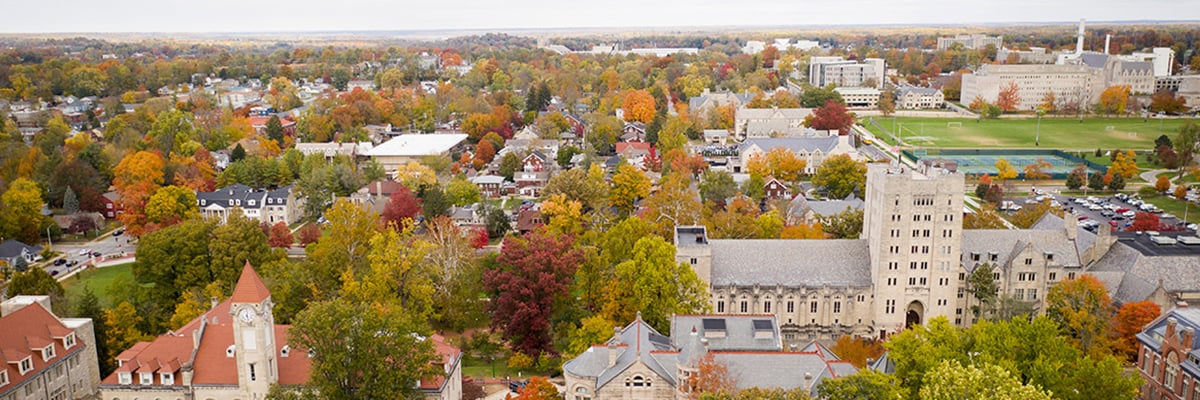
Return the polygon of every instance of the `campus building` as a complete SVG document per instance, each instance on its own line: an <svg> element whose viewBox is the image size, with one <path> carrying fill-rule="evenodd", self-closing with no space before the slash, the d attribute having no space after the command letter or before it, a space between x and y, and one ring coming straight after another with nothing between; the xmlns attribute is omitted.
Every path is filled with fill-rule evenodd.
<svg viewBox="0 0 1200 400"><path fill-rule="evenodd" d="M1144 382L1138 399L1147 400L1193 400L1200 399L1200 345L1195 332L1200 328L1200 309L1192 308L1185 303L1180 303L1177 307L1165 313L1146 325L1142 331L1136 335L1139 347L1136 368Z"/></svg>
<svg viewBox="0 0 1200 400"><path fill-rule="evenodd" d="M961 44L964 49L977 50L985 49L989 44L995 47L993 48L999 49L1003 47L1003 38L1000 36L990 36L979 34L974 34L970 35L958 35L954 37L938 37L937 50L944 50L949 48L956 43Z"/></svg>
<svg viewBox="0 0 1200 400"><path fill-rule="evenodd" d="M95 344L93 320L84 318L59 318L51 312L50 298L46 296L17 296L0 303L0 391L0 400L45 400L90 399L96 396L96 387L100 380L98 358Z"/></svg>
<svg viewBox="0 0 1200 400"><path fill-rule="evenodd" d="M1016 108L1022 110L1034 110L1042 103L1047 94L1053 92L1059 104L1070 104L1085 109L1099 100L1099 95L1106 88L1103 71L1086 65L1004 64L983 64L975 73L962 75L962 97L964 104L972 102L977 96L990 103L995 103L1001 90L1012 82L1017 85L1018 102ZM1059 109L1067 108L1059 105Z"/></svg>
<svg viewBox="0 0 1200 400"><path fill-rule="evenodd" d="M920 172L897 166L870 164L866 177L863 230L861 239L793 240L710 239L704 226L679 226L675 231L676 261L690 264L700 279L708 283L713 310L718 314L774 314L786 344L802 345L812 340L833 340L844 335L883 337L941 315L959 326L968 326L979 320L973 309L978 305L969 289L968 277L981 268L991 275L1001 297L1024 304L1034 313L1044 312L1045 296L1056 283L1089 273L1103 283L1114 300L1121 303L1151 300L1165 308L1180 301L1200 305L1200 238L1185 236L1151 238L1131 233L1091 232L1079 226L1076 220L1048 213L1028 229L962 229L964 176L932 165Z"/></svg>
<svg viewBox="0 0 1200 400"><path fill-rule="evenodd" d="M879 58L867 58L861 62L850 60L845 60L840 57L812 57L809 66L809 83L816 87L825 87L829 85L840 87L857 87L868 86L867 83L874 82L870 86L878 89L883 87L886 69L884 60Z"/></svg>

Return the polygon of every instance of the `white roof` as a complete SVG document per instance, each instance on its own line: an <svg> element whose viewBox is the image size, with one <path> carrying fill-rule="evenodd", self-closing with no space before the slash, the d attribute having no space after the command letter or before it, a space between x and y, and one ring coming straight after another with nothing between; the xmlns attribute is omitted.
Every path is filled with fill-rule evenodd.
<svg viewBox="0 0 1200 400"><path fill-rule="evenodd" d="M504 182L505 178L501 176L489 175L480 175L482 176L477 176L470 179L471 182L477 184L499 184Z"/></svg>
<svg viewBox="0 0 1200 400"><path fill-rule="evenodd" d="M463 141L467 138L468 134L409 134L396 137L368 151L367 156L413 156L438 155L447 151Z"/></svg>

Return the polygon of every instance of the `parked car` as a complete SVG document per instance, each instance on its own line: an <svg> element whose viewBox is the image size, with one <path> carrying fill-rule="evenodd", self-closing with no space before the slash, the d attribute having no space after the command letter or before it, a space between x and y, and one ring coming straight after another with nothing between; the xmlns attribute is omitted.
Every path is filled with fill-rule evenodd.
<svg viewBox="0 0 1200 400"><path fill-rule="evenodd" d="M56 260L55 260L53 264L55 266L59 266L63 265L67 263L67 260L64 258L60 258Z"/></svg>
<svg viewBox="0 0 1200 400"><path fill-rule="evenodd" d="M100 252L94 251L92 253L91 251L91 256L94 257L101 257L102 255Z"/></svg>
<svg viewBox="0 0 1200 400"><path fill-rule="evenodd" d="M79 253L80 256L84 256L85 257L91 254L91 250L87 249L81 249Z"/></svg>
<svg viewBox="0 0 1200 400"><path fill-rule="evenodd" d="M516 393L526 387L528 383L528 380L515 380L509 382L509 387L510 391Z"/></svg>

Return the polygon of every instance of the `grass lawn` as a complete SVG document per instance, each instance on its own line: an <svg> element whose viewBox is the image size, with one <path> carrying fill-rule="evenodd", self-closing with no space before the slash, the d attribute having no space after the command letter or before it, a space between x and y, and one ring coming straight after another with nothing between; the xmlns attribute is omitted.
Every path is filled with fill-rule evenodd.
<svg viewBox="0 0 1200 400"><path fill-rule="evenodd" d="M512 370L507 367L505 359L497 359L494 363L494 370L495 374L493 377L493 369L487 360L477 361L472 358L466 358L463 367L463 377L486 378L504 378L507 376L516 379L518 375L517 370Z"/></svg>
<svg viewBox="0 0 1200 400"><path fill-rule="evenodd" d="M117 277L126 276L132 279L132 263L96 269L96 267L85 271L62 282L68 299L71 299L82 294L85 288L90 288L93 293L98 297L103 306L109 306L108 301L108 289L111 284Z"/></svg>
<svg viewBox="0 0 1200 400"><path fill-rule="evenodd" d="M1191 223L1200 223L1200 207L1193 203L1189 206L1184 202L1176 199L1170 196L1157 196L1152 198L1143 197L1143 200L1156 206L1165 212L1173 215L1182 220L1185 214L1185 206L1187 206L1187 221Z"/></svg>
<svg viewBox="0 0 1200 400"><path fill-rule="evenodd" d="M1033 146L1038 123L1036 118L979 120L967 118L896 117L894 124L891 118L874 118L878 123L887 129L900 131L901 139L910 145L922 147L961 148L1028 148L1093 150L1098 147L1104 149L1151 149L1155 138L1163 133L1173 137L1187 120L1181 119L1143 121L1139 118L1089 118L1082 121L1072 118L1043 118L1041 122L1039 147ZM873 129L877 135L887 136ZM1163 129L1160 134L1160 121ZM874 127L868 124L869 129Z"/></svg>
<svg viewBox="0 0 1200 400"><path fill-rule="evenodd" d="M1180 184L1191 184L1199 182L1195 174L1186 173L1180 178L1176 179L1177 173L1175 172L1165 172L1157 175L1155 177L1167 176L1173 183Z"/></svg>

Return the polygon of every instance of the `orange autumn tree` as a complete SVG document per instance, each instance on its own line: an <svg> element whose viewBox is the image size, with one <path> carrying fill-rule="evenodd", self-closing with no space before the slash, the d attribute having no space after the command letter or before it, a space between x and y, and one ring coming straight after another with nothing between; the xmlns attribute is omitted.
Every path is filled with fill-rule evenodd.
<svg viewBox="0 0 1200 400"><path fill-rule="evenodd" d="M653 119L655 112L655 101L652 95L646 90L630 90L625 93L623 105L625 121L639 121L644 123L648 123Z"/></svg>
<svg viewBox="0 0 1200 400"><path fill-rule="evenodd" d="M1009 83L1001 87L995 104L1007 112L1015 111L1020 103L1019 91L1020 89L1016 82L1009 82Z"/></svg>
<svg viewBox="0 0 1200 400"><path fill-rule="evenodd" d="M1097 355L1107 354L1110 325L1110 319L1115 313L1106 289L1102 283L1092 275L1084 274L1075 279L1065 280L1051 287L1046 297L1046 314L1063 328L1063 333L1071 339L1073 344L1086 354Z"/></svg>
<svg viewBox="0 0 1200 400"><path fill-rule="evenodd" d="M780 239L823 239L825 235L822 224L818 221L808 224L801 223L787 226L780 232Z"/></svg>
<svg viewBox="0 0 1200 400"><path fill-rule="evenodd" d="M558 395L558 389L544 377L536 376L532 376L525 387L521 389L517 396L506 395L506 399L517 400L554 400L563 398Z"/></svg>
<svg viewBox="0 0 1200 400"><path fill-rule="evenodd" d="M1127 303L1121 306L1113 321L1112 333L1113 347L1114 352L1125 356L1127 360L1132 361L1136 360L1138 350L1136 334L1140 332L1144 326L1159 316L1161 311L1159 306L1151 301L1145 300L1139 302Z"/></svg>
<svg viewBox="0 0 1200 400"><path fill-rule="evenodd" d="M844 335L839 337L835 344L830 348L840 359L848 361L858 368L865 368L868 359L878 359L883 353L885 349L881 343L871 339L859 338L848 335Z"/></svg>
<svg viewBox="0 0 1200 400"><path fill-rule="evenodd" d="M160 187L164 181L164 171L165 161L158 153L146 151L140 151L123 158L113 170L113 185L120 196L119 202L124 212L118 216L119 220L126 225L129 233L134 236L139 236L143 233L147 218L144 209L149 199Z"/></svg>
<svg viewBox="0 0 1200 400"><path fill-rule="evenodd" d="M720 362L715 360L713 353L709 352L702 357L697 364L697 372L689 377L687 384L690 394L689 398L693 399L697 399L706 393L732 393L736 388L736 382L730 374L727 366Z"/></svg>

